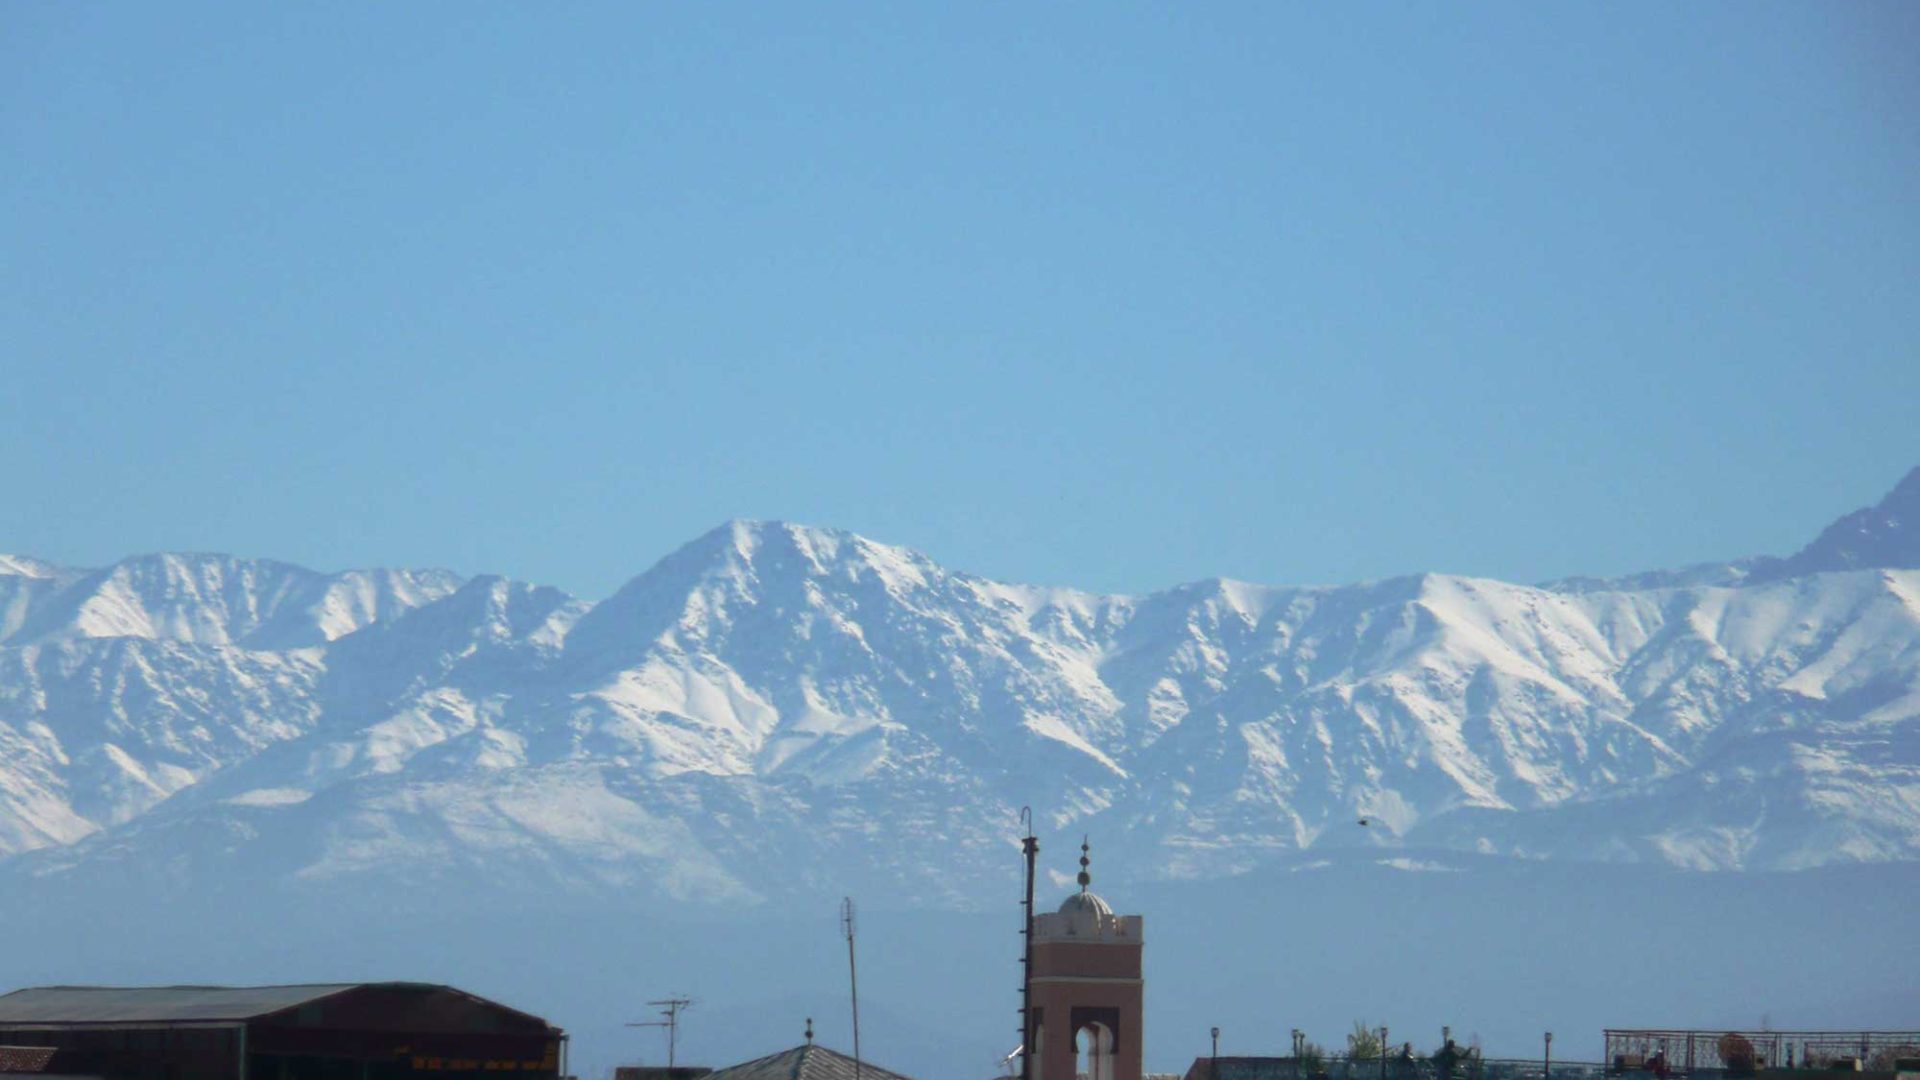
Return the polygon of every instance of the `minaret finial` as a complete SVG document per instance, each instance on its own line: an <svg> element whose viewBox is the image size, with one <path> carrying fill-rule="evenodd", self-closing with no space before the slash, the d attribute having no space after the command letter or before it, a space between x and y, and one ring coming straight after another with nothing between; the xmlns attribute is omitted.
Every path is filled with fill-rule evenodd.
<svg viewBox="0 0 1920 1080"><path fill-rule="evenodd" d="M1082 855L1079 861L1081 868L1077 879L1083 894L1087 892L1091 882L1091 878L1089 870L1090 862L1088 837L1083 834Z"/></svg>
<svg viewBox="0 0 1920 1080"><path fill-rule="evenodd" d="M806 1020L805 1037L807 1045L811 1046L814 1041L813 1019L807 1016Z"/></svg>

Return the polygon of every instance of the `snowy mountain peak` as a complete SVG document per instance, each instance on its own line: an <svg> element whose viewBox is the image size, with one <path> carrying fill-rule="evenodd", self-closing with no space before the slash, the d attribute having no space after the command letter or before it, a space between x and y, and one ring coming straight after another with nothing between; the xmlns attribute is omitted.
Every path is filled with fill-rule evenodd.
<svg viewBox="0 0 1920 1080"><path fill-rule="evenodd" d="M15 576L36 579L51 579L61 576L62 570L57 566L30 557L0 553L0 576Z"/></svg>
<svg viewBox="0 0 1920 1080"><path fill-rule="evenodd" d="M846 572L849 566L876 560L891 563L913 563L930 567L935 564L918 553L875 543L846 531L775 521L736 519L720 525L674 551L626 585L607 601L612 603L627 593L649 593L663 588L684 589L698 582L729 583L750 592L765 574L831 575Z"/></svg>
<svg viewBox="0 0 1920 1080"><path fill-rule="evenodd" d="M929 558L908 548L882 544L844 530L781 521L737 519L724 524L682 550L716 556L729 570L756 573L763 568L775 572L794 572L818 576L857 575L864 570L905 572L912 576L939 569Z"/></svg>
<svg viewBox="0 0 1920 1080"><path fill-rule="evenodd" d="M1696 868L1800 867L1829 861L1920 860L1920 570L1882 567L1911 535L1916 478L1823 534L1817 573L1776 577L1693 571L1546 589L1430 573L1342 587L1284 588L1215 578L1133 598L1001 583L947 570L923 554L840 531L773 521L731 521L693 540L598 604L502 578L400 570L321 574L269 561L163 554L81 572L13 558L0 571L0 869L77 882L94 872L275 884L507 877L536 888L633 890L747 901L796 888L841 892L858 880L908 896L968 895L1003 869L1005 831L1021 805L1055 828L1098 830L1129 864L1179 878L1236 873L1310 849L1374 844L1533 857L1649 860ZM1870 569L1835 567L1836 550Z"/></svg>
<svg viewBox="0 0 1920 1080"><path fill-rule="evenodd" d="M326 575L282 562L202 553L166 553L130 557L100 570L48 572L0 582L0 609L11 608L11 615L0 619L0 641L16 643L84 638L137 638L279 650L321 644L445 595L458 585L459 578L443 571L351 571Z"/></svg>

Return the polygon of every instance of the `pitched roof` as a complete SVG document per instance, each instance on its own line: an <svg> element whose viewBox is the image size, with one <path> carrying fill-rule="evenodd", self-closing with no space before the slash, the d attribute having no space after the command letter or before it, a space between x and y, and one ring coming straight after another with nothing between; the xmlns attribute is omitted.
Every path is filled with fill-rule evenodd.
<svg viewBox="0 0 1920 1080"><path fill-rule="evenodd" d="M241 1021L285 1010L366 984L318 984L293 986L236 987L179 986L130 988L65 986L28 988L0 996L0 1024L73 1023L202 1022Z"/></svg>
<svg viewBox="0 0 1920 1080"><path fill-rule="evenodd" d="M57 1051L55 1047L40 1047L0 1046L0 1073L42 1073L47 1069Z"/></svg>
<svg viewBox="0 0 1920 1080"><path fill-rule="evenodd" d="M1298 1062L1290 1057L1221 1056L1217 1058L1197 1057L1185 1076L1202 1080L1298 1080L1300 1073Z"/></svg>
<svg viewBox="0 0 1920 1080"><path fill-rule="evenodd" d="M855 1064L852 1058L821 1046L809 1043L783 1052L719 1070L709 1075L705 1080L855 1080ZM860 1080L910 1080L912 1079L862 1060L859 1072Z"/></svg>

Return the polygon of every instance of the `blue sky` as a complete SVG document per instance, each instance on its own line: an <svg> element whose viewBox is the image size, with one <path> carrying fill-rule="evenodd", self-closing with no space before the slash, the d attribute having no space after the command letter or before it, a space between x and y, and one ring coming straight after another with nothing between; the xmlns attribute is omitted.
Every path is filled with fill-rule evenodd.
<svg viewBox="0 0 1920 1080"><path fill-rule="evenodd" d="M1212 574L1284 583L1347 581L1433 568L1527 581L1793 549L1836 514L1873 501L1920 458L1920 7L1842 2L1792 5L502 5L11 4L0 9L0 230L0 548L83 565L157 549L224 550L332 567L407 564L507 573L597 596L726 517L783 518L850 528L995 577L1138 592Z"/></svg>

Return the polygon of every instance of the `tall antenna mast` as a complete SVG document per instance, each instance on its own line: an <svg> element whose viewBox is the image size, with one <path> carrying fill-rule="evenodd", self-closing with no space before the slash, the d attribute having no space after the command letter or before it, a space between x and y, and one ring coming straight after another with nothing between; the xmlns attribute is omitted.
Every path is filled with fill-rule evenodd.
<svg viewBox="0 0 1920 1080"><path fill-rule="evenodd" d="M1020 1080L1032 1080L1032 1050L1034 1039L1031 998L1033 953L1034 895L1036 864L1039 845L1032 828L1032 812L1030 807L1022 807L1019 818L1027 830L1022 842L1026 871L1025 875L1024 916L1023 926L1024 952L1022 959L1023 975L1021 1008L1022 1020L1020 1051Z"/></svg>
<svg viewBox="0 0 1920 1080"><path fill-rule="evenodd" d="M671 998L646 1002L647 1004L661 1007L660 1013L666 1019L657 1021L635 1022L625 1025L631 1027L658 1027L666 1029L669 1037L669 1056L668 1065L670 1069L676 1065L678 1016L681 1011L695 1003L691 998Z"/></svg>
<svg viewBox="0 0 1920 1080"><path fill-rule="evenodd" d="M848 946L853 1038L855 1080L860 1080L862 1073L862 1062L860 1048L857 984L857 967L855 959L855 947L856 925L854 904L851 897L843 898L841 919Z"/></svg>

